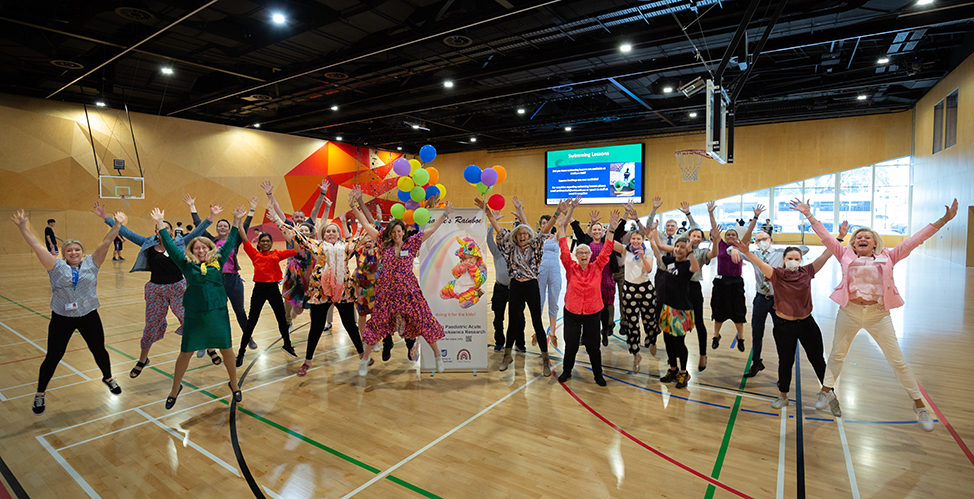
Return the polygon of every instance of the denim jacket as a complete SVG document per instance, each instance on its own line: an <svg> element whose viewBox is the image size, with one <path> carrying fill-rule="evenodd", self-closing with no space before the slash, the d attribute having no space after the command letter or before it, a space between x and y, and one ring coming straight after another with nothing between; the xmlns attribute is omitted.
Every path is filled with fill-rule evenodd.
<svg viewBox="0 0 974 499"><path fill-rule="evenodd" d="M140 245L140 251L130 272L150 271L147 258L145 255L146 250L160 243L159 239L154 234L148 237L142 236L133 232L123 225L118 234L135 244ZM210 219L203 219L190 234L183 236L176 236L173 241L180 251L185 251L186 245L195 238L200 236L204 233L211 223ZM112 217L107 217L104 222L111 227L115 222Z"/></svg>

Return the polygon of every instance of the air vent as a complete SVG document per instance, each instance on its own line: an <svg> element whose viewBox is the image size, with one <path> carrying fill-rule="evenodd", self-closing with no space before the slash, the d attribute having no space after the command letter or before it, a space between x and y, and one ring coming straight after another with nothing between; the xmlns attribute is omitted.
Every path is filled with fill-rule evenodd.
<svg viewBox="0 0 974 499"><path fill-rule="evenodd" d="M607 122L618 121L620 118L616 116L607 116L602 118L602 121Z"/></svg>
<svg viewBox="0 0 974 499"><path fill-rule="evenodd" d="M324 77L334 80L343 80L349 78L349 75L339 72L328 72L324 74Z"/></svg>
<svg viewBox="0 0 974 499"><path fill-rule="evenodd" d="M560 93L565 93L570 92L574 89L570 86L564 85L563 86L553 87L551 89L552 91Z"/></svg>
<svg viewBox="0 0 974 499"><path fill-rule="evenodd" d="M244 100L252 102L265 101L269 101L273 99L272 96L264 94L253 94L242 99Z"/></svg>
<svg viewBox="0 0 974 499"><path fill-rule="evenodd" d="M458 48L466 47L472 45L473 41L470 37L459 35L452 35L444 38L443 41L444 44L451 47Z"/></svg>
<svg viewBox="0 0 974 499"><path fill-rule="evenodd" d="M147 23L156 20L156 16L150 12L145 10L133 7L119 7L115 9L115 13L121 17L130 20L143 23Z"/></svg>
<svg viewBox="0 0 974 499"><path fill-rule="evenodd" d="M79 70L85 67L81 64L76 62L65 60L51 60L50 63L55 66L65 69L72 70Z"/></svg>

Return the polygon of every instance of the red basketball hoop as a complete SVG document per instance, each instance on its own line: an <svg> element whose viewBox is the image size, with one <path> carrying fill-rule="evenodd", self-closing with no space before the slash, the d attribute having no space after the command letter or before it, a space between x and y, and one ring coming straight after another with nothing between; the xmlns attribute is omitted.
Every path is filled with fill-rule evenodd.
<svg viewBox="0 0 974 499"><path fill-rule="evenodd" d="M704 150L698 149L688 149L674 152L682 173L682 178L684 182L689 181L698 181L698 172L704 159L710 159L710 157Z"/></svg>

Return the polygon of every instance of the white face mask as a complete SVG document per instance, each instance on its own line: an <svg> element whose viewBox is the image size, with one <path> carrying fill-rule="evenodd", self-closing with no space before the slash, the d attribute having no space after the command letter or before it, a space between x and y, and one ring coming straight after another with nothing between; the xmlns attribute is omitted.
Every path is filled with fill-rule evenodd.
<svg viewBox="0 0 974 499"><path fill-rule="evenodd" d="M793 271L797 270L800 266L801 262L800 261L792 260L788 260L784 262L784 268L789 271Z"/></svg>
<svg viewBox="0 0 974 499"><path fill-rule="evenodd" d="M756 244L759 249L763 251L767 251L771 246L771 244L770 240L765 239L761 239L763 240L757 242Z"/></svg>

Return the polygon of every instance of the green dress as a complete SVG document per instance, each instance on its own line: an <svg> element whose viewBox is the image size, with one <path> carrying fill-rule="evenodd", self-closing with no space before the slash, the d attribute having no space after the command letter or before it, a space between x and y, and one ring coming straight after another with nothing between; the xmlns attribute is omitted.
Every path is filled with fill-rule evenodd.
<svg viewBox="0 0 974 499"><path fill-rule="evenodd" d="M204 275L201 265L193 265L188 262L183 251L176 247L167 231L160 231L162 242L172 260L180 269L185 277L187 286L183 298L183 304L185 312L182 338L180 352L193 352L205 349L232 349L227 297L222 277L222 268L229 259L232 251L236 246L238 229L233 227L225 243L218 252L217 266L206 266Z"/></svg>

